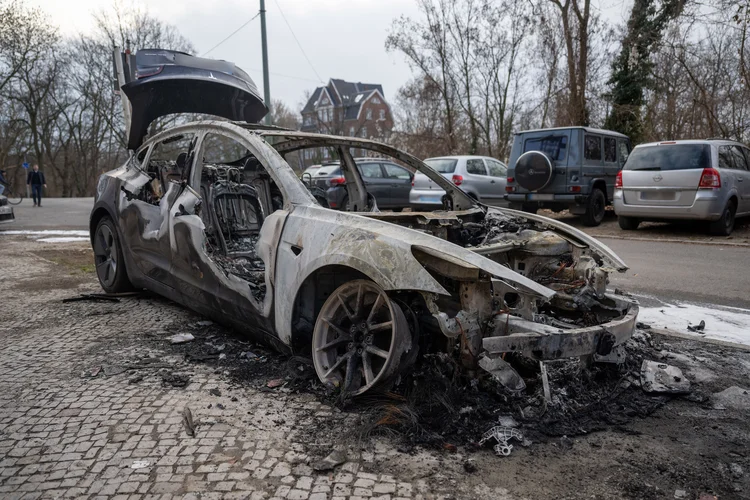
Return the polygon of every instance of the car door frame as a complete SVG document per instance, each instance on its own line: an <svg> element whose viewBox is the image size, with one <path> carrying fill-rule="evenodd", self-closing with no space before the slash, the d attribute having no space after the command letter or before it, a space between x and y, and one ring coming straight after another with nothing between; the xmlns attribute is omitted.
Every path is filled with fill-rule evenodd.
<svg viewBox="0 0 750 500"><path fill-rule="evenodd" d="M170 211L180 194L181 184L170 180L166 186L162 185L162 195L158 206L136 198L128 200L129 194L137 194L126 181L122 187L124 189L120 205L121 232L132 256L133 262L142 276L149 281L174 289L176 282L171 272L170 246L172 237L169 216ZM198 148L198 134L182 130L166 134L147 146L148 150L141 163L132 165L131 169L148 178L148 182L141 185L139 189L144 189L146 184L151 182L147 167L157 146L174 137L192 133L192 151ZM192 165L188 164L185 169L191 169ZM195 155L189 156L191 162ZM136 163L137 154L133 158Z"/></svg>
<svg viewBox="0 0 750 500"><path fill-rule="evenodd" d="M251 140L232 130L220 127L201 131L196 156L203 159L206 137L210 134L220 135L237 142L253 154L280 190L285 201L284 208L265 215L260 231L256 252L264 263L266 292L261 302L254 297L247 282L236 276L224 273L204 250L206 236L202 219L186 206L187 214L180 214L174 209L170 211L170 219L173 229L173 272L184 302L209 317L222 317L241 326L253 322L258 330L268 338L275 341L275 331L272 311L276 300L274 282L276 269L277 253L281 240L284 223L290 211L289 194L263 153ZM194 207L196 201L211 203L200 196L202 162L195 161L191 170L189 184L177 201Z"/></svg>
<svg viewBox="0 0 750 500"><path fill-rule="evenodd" d="M602 160L603 170L606 186L606 193L607 199L611 203L614 197L614 191L615 181L617 174L621 168L619 161L619 149L618 138L612 136L604 135L602 138ZM608 139L614 141L615 149L615 156L613 161L607 161L605 144Z"/></svg>
<svg viewBox="0 0 750 500"><path fill-rule="evenodd" d="M479 157L464 158L464 171L467 176L465 182L466 186L459 186L466 191L471 191L476 195L478 200L481 200L488 197L487 191L488 175L487 167L483 158ZM468 169L469 161L473 161L478 160L481 164L484 170L484 174L478 174L469 172Z"/></svg>
<svg viewBox="0 0 750 500"><path fill-rule="evenodd" d="M735 168L736 172L736 184L739 198L737 210L737 215L745 215L750 214L750 149L743 145L736 145L740 152L744 158L744 168ZM735 167L737 167L736 162L735 163Z"/></svg>

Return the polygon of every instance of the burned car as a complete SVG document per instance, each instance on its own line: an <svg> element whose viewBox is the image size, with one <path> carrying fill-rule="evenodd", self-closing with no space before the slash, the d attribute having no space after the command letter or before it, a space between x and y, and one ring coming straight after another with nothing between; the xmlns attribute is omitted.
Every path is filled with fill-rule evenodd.
<svg viewBox="0 0 750 500"><path fill-rule="evenodd" d="M89 225L99 281L107 293L144 287L285 351L311 357L320 380L353 395L386 388L423 353L447 352L459 359L468 370L486 369L513 386L513 369L502 358L508 352L534 360L574 357L603 360L614 357L618 346L633 334L638 307L625 296L607 293L608 273L628 269L621 259L595 239L560 222L532 214L483 206L415 157L387 145L364 139L298 132L240 122L209 120L178 126L136 144L128 163L101 176ZM387 157L427 176L445 191L442 210L432 212L379 212L365 187L352 153L366 151ZM284 158L307 147L337 149L349 199L349 211L336 211L320 206Z"/></svg>

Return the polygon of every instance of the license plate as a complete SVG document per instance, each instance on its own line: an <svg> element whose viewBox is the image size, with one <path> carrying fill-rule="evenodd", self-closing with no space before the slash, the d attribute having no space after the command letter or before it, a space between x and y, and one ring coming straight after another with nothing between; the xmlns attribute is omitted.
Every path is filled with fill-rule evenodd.
<svg viewBox="0 0 750 500"><path fill-rule="evenodd" d="M642 200L659 201L671 201L675 200L675 193L672 191L644 191L640 193L640 197Z"/></svg>
<svg viewBox="0 0 750 500"><path fill-rule="evenodd" d="M528 200L533 201L550 201L554 200L554 194L529 194L528 196Z"/></svg>
<svg viewBox="0 0 750 500"><path fill-rule="evenodd" d="M439 196L420 196L420 201L428 203L441 203L441 197Z"/></svg>

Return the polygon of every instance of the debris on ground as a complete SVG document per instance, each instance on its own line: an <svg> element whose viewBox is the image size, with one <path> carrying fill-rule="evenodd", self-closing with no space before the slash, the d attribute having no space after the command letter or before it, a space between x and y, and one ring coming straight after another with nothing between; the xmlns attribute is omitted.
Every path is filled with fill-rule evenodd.
<svg viewBox="0 0 750 500"><path fill-rule="evenodd" d="M166 384L180 388L185 387L189 384L190 377L186 375L171 373L166 374L162 374L162 381Z"/></svg>
<svg viewBox="0 0 750 500"><path fill-rule="evenodd" d="M486 355L479 359L478 364L481 368L488 372L500 383L507 388L513 391L521 391L525 389L526 385L523 379L513 367L499 356L493 357Z"/></svg>
<svg viewBox="0 0 750 500"><path fill-rule="evenodd" d="M648 393L656 393L685 394L690 392L690 381L685 378L681 370L674 366L662 363L646 360L644 360L641 369L641 385L644 391Z"/></svg>
<svg viewBox="0 0 750 500"><path fill-rule="evenodd" d="M347 457L346 452L342 447L336 447L331 453L324 458L312 464L312 468L316 471L320 472L333 470L337 466L344 463Z"/></svg>
<svg viewBox="0 0 750 500"><path fill-rule="evenodd" d="M476 472L478 469L474 461L470 460L467 460L463 462L463 467L464 471L471 474L472 473Z"/></svg>
<svg viewBox="0 0 750 500"><path fill-rule="evenodd" d="M517 430L510 427L496 426L485 432L478 445L481 446L491 439L495 439L496 443L494 447L493 447L497 456L510 456L514 445L508 443L510 439L515 439L520 442L524 440L523 435Z"/></svg>
<svg viewBox="0 0 750 500"><path fill-rule="evenodd" d="M136 460L131 464L131 468L134 469L140 469L147 468L151 465L149 461L143 460Z"/></svg>
<svg viewBox="0 0 750 500"><path fill-rule="evenodd" d="M652 328L650 324L643 323L641 322L637 322L636 324L636 328L638 329L645 330L649 330Z"/></svg>
<svg viewBox="0 0 750 500"><path fill-rule="evenodd" d="M84 370L81 375L82 378L93 378L97 377L102 370L102 366L101 365L97 365L87 370Z"/></svg>
<svg viewBox="0 0 750 500"><path fill-rule="evenodd" d="M714 394L713 395L714 409L725 409L729 408L739 410L750 410L750 390L736 386L731 386L722 391Z"/></svg>
<svg viewBox="0 0 750 500"><path fill-rule="evenodd" d="M101 301L116 302L120 302L120 299L116 296L110 294L92 293L87 294L80 294L79 296L66 298L62 300L63 303L67 303L83 301Z"/></svg>
<svg viewBox="0 0 750 500"><path fill-rule="evenodd" d="M174 335L170 337L170 342L173 344L180 344L193 341L195 337L189 333L180 333Z"/></svg>
<svg viewBox="0 0 750 500"><path fill-rule="evenodd" d="M209 394L219 397L221 396L221 392L220 391L218 388L213 388L209 390Z"/></svg>
<svg viewBox="0 0 750 500"><path fill-rule="evenodd" d="M182 419L183 424L188 435L188 436L193 437L195 436L195 426L192 414L190 408L186 406L183 410Z"/></svg>
<svg viewBox="0 0 750 500"><path fill-rule="evenodd" d="M701 320L699 324L694 326L690 325L687 326L687 329L692 332L700 332L704 331L705 327L705 321Z"/></svg>
<svg viewBox="0 0 750 500"><path fill-rule="evenodd" d="M209 320L201 320L203 321L198 321L196 324L197 326L204 327L210 326L214 324L213 321Z"/></svg>
<svg viewBox="0 0 750 500"><path fill-rule="evenodd" d="M676 491L675 489L674 498L677 499L681 499L689 497L687 491L679 489L677 489Z"/></svg>
<svg viewBox="0 0 750 500"><path fill-rule="evenodd" d="M137 375L137 376L130 378L128 381L129 384L136 384L142 381L145 378L141 375Z"/></svg>
<svg viewBox="0 0 750 500"><path fill-rule="evenodd" d="M284 384L284 380L282 379L271 379L273 380L269 380L267 384L266 384L268 388L275 388L279 387Z"/></svg>

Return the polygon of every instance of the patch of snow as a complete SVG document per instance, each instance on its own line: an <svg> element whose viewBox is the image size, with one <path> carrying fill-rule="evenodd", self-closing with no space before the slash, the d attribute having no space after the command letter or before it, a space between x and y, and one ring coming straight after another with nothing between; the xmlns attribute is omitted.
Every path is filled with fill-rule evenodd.
<svg viewBox="0 0 750 500"><path fill-rule="evenodd" d="M36 240L40 242L57 243L73 242L84 241L89 241L89 237L47 237L45 238L40 238Z"/></svg>
<svg viewBox="0 0 750 500"><path fill-rule="evenodd" d="M50 236L67 236L88 237L90 232L83 230L7 230L5 231L0 231L0 236L5 235L28 235L35 236L33 235Z"/></svg>
<svg viewBox="0 0 750 500"><path fill-rule="evenodd" d="M674 304L665 303L654 307L641 307L637 321L649 324L657 333L659 329L667 328L679 332L700 337L715 339L750 345L750 310L741 308L716 305L704 305L678 302ZM694 326L699 324L701 320L705 321L705 329L701 332L692 332L687 329L689 325Z"/></svg>

